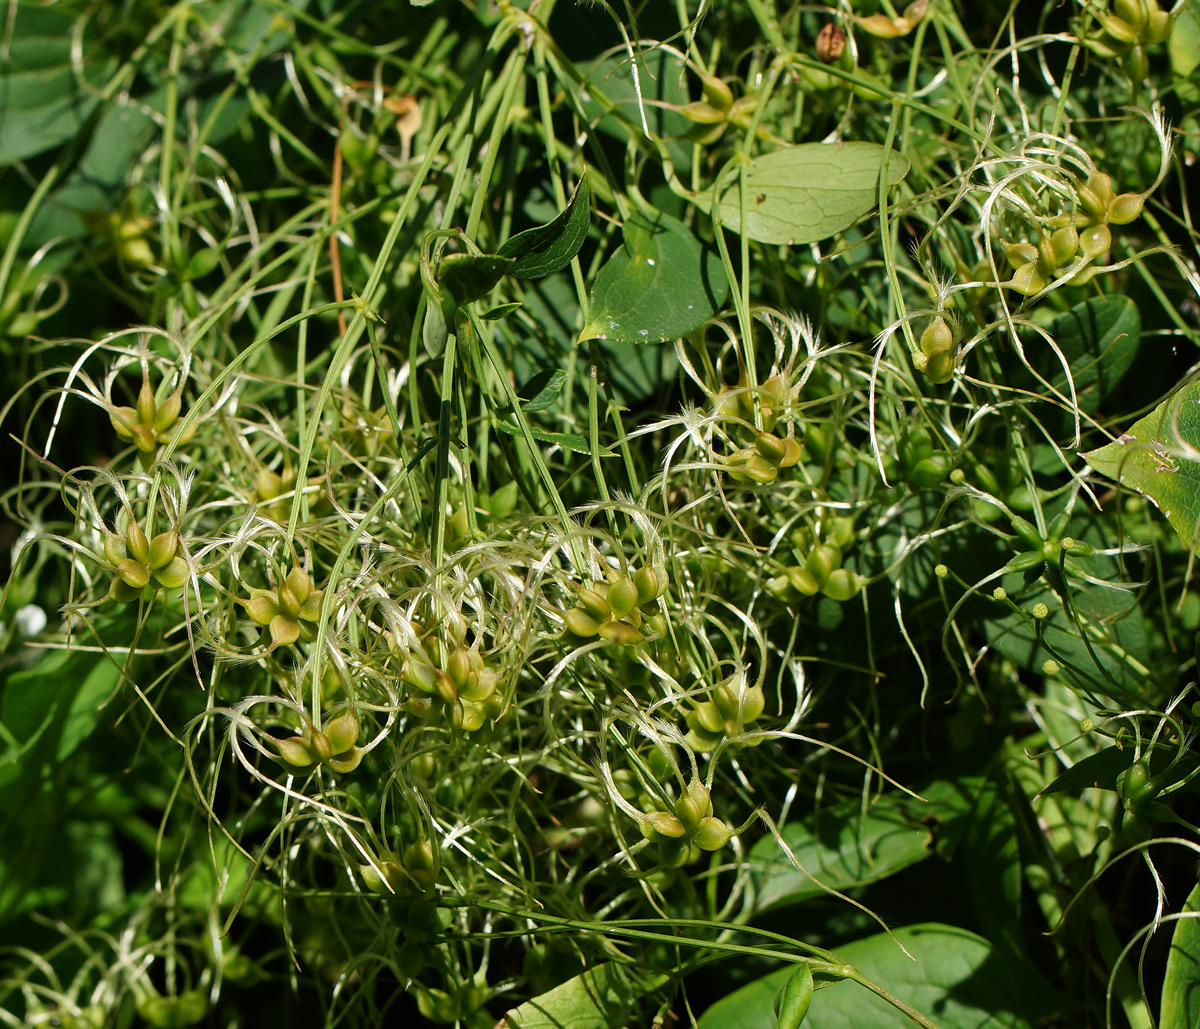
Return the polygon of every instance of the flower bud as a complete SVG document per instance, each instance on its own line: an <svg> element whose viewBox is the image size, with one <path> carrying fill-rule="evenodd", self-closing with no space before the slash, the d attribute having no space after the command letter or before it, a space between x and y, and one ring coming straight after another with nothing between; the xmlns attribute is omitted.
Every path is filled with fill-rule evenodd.
<svg viewBox="0 0 1200 1029"><path fill-rule="evenodd" d="M446 671L459 689L467 685L469 675L472 671L470 657L468 651L464 648L459 647L452 651L446 663Z"/></svg>
<svg viewBox="0 0 1200 1029"><path fill-rule="evenodd" d="M931 383L937 385L945 384L953 379L956 367L956 355L954 347L925 352L920 350L912 355L913 364L916 369L924 374Z"/></svg>
<svg viewBox="0 0 1200 1029"><path fill-rule="evenodd" d="M1079 205L1090 218L1098 220L1103 219L1107 213L1107 203L1100 198L1088 185L1079 185L1077 193Z"/></svg>
<svg viewBox="0 0 1200 1029"><path fill-rule="evenodd" d="M1127 46L1136 43L1138 38L1133 26L1115 15L1108 14L1100 16L1099 21L1106 34L1119 44Z"/></svg>
<svg viewBox="0 0 1200 1029"><path fill-rule="evenodd" d="M176 589L181 587L187 582L190 570L187 561L180 555L176 555L164 568L156 569L153 573L153 577L160 585L170 589Z"/></svg>
<svg viewBox="0 0 1200 1029"><path fill-rule="evenodd" d="M264 467L259 470L256 476L256 497L261 501L274 499L283 492L283 485L281 477L276 473Z"/></svg>
<svg viewBox="0 0 1200 1029"><path fill-rule="evenodd" d="M724 729L724 720L718 709L713 703L701 702L696 705L693 713L696 721L706 732L716 734L722 733Z"/></svg>
<svg viewBox="0 0 1200 1029"><path fill-rule="evenodd" d="M601 639L621 645L627 645L646 641L637 628L625 622L610 621L599 626L598 634Z"/></svg>
<svg viewBox="0 0 1200 1029"><path fill-rule="evenodd" d="M1045 288L1047 280L1039 270L1036 262L1031 262L1015 270L1008 284L1011 289L1025 296L1029 296L1040 292Z"/></svg>
<svg viewBox="0 0 1200 1029"><path fill-rule="evenodd" d="M1144 203L1144 198L1143 194L1123 193L1114 198L1109 206L1108 219L1109 224L1123 225L1131 223L1141 215Z"/></svg>
<svg viewBox="0 0 1200 1029"><path fill-rule="evenodd" d="M1018 268L1038 259L1038 248L1032 244L1022 242L1022 243L1002 244L1007 259L1013 268Z"/></svg>
<svg viewBox="0 0 1200 1029"><path fill-rule="evenodd" d="M131 588L140 590L149 584L149 572L143 564L131 559L125 559L118 564L115 570L118 578Z"/></svg>
<svg viewBox="0 0 1200 1029"><path fill-rule="evenodd" d="M638 603L643 606L650 603L662 595L667 585L665 576L660 576L653 567L647 566L636 571L632 578L638 593Z"/></svg>
<svg viewBox="0 0 1200 1029"><path fill-rule="evenodd" d="M719 850L726 846L733 835L732 829L719 818L709 816L702 820L691 836L692 842L703 851L714 851Z"/></svg>
<svg viewBox="0 0 1200 1029"><path fill-rule="evenodd" d="M1148 57L1144 47L1139 44L1132 47L1124 56L1122 60L1122 69L1133 84L1139 84L1145 81L1148 75L1149 68Z"/></svg>
<svg viewBox="0 0 1200 1029"><path fill-rule="evenodd" d="M789 585L803 596L813 596L820 591L820 583L816 577L807 567L794 566L786 569L785 574Z"/></svg>
<svg viewBox="0 0 1200 1029"><path fill-rule="evenodd" d="M106 534L103 546L103 550L105 557L110 564L115 567L128 556L126 541L116 534Z"/></svg>
<svg viewBox="0 0 1200 1029"><path fill-rule="evenodd" d="M157 408L152 426L157 433L164 433L175 423L181 413L182 399L180 393L173 393Z"/></svg>
<svg viewBox="0 0 1200 1029"><path fill-rule="evenodd" d="M1146 0L1113 0L1112 9L1114 15L1136 30L1140 30L1146 23L1150 12Z"/></svg>
<svg viewBox="0 0 1200 1029"><path fill-rule="evenodd" d="M842 559L841 549L834 545L826 543L815 547L810 551L806 563L807 570L823 585L831 573L840 566Z"/></svg>
<svg viewBox="0 0 1200 1029"><path fill-rule="evenodd" d="M279 614L278 606L274 598L267 594L260 594L253 597L248 601L244 601L243 605L252 620L257 624L263 626L269 625L272 620Z"/></svg>
<svg viewBox="0 0 1200 1029"><path fill-rule="evenodd" d="M298 640L300 632L298 623L287 618L283 614L279 614L270 620L268 630L272 640L272 649L293 644Z"/></svg>
<svg viewBox="0 0 1200 1029"><path fill-rule="evenodd" d="M172 562L178 550L180 541L178 533L174 530L169 530L155 536L149 544L147 557L150 567L155 570L161 569Z"/></svg>
<svg viewBox="0 0 1200 1029"><path fill-rule="evenodd" d="M333 754L340 754L348 750L356 744L360 730L359 719L352 713L348 712L331 720L324 728L324 735L328 738Z"/></svg>
<svg viewBox="0 0 1200 1029"><path fill-rule="evenodd" d="M317 730L312 730L308 737L308 747L310 752L316 760L322 763L329 760L333 755L333 750L331 742L324 732Z"/></svg>
<svg viewBox="0 0 1200 1029"><path fill-rule="evenodd" d="M587 639L597 635L602 623L594 618L581 608L576 607L569 610L563 616L566 627L570 632L579 637Z"/></svg>
<svg viewBox="0 0 1200 1029"><path fill-rule="evenodd" d="M595 590L581 587L578 591L579 606L596 621L602 623L610 620L613 616L612 611L604 596Z"/></svg>
<svg viewBox="0 0 1200 1029"><path fill-rule="evenodd" d="M939 316L933 319L922 332L920 339L921 349L927 354L954 346L954 334L944 318Z"/></svg>
<svg viewBox="0 0 1200 1029"><path fill-rule="evenodd" d="M832 572L822 586L822 592L831 599L840 602L844 602L850 600L860 591L863 581L860 576L844 568L838 568Z"/></svg>
<svg viewBox="0 0 1200 1029"><path fill-rule="evenodd" d="M866 17L855 17L855 22L865 31L876 38L889 39L896 38L905 34L911 29L903 20L890 18L883 14L879 13Z"/></svg>
<svg viewBox="0 0 1200 1029"><path fill-rule="evenodd" d="M638 588L630 577L624 576L609 586L606 596L606 600L614 618L621 619L631 612L639 603L639 592Z"/></svg>
<svg viewBox="0 0 1200 1029"><path fill-rule="evenodd" d="M152 390L147 379L143 379L136 403L137 419L143 426L150 427L154 425L156 410L156 404Z"/></svg>
<svg viewBox="0 0 1200 1029"><path fill-rule="evenodd" d="M699 825L700 821L712 813L712 804L708 789L698 780L693 780L674 804L675 814L687 832L691 832Z"/></svg>
<svg viewBox="0 0 1200 1029"><path fill-rule="evenodd" d="M285 739L273 739L271 742L278 752L281 759L288 764L298 768L304 768L313 764L314 760L306 740L296 737Z"/></svg>
<svg viewBox="0 0 1200 1029"><path fill-rule="evenodd" d="M786 448L783 440L771 433L765 432L756 432L754 445L759 454L774 465L779 466L786 453Z"/></svg>
<svg viewBox="0 0 1200 1029"><path fill-rule="evenodd" d="M704 75L701 79L701 87L704 98L710 105L722 111L727 111L733 103L733 94L728 84L720 77Z"/></svg>
<svg viewBox="0 0 1200 1029"><path fill-rule="evenodd" d="M779 460L778 465L781 469L793 467L799 463L803 454L803 449L801 443L796 438L788 436L783 440L784 448L784 456Z"/></svg>
<svg viewBox="0 0 1200 1029"><path fill-rule="evenodd" d="M684 117L695 124L704 125L724 125L727 116L726 112L704 101L695 101L681 107L680 112Z"/></svg>
<svg viewBox="0 0 1200 1029"><path fill-rule="evenodd" d="M676 816L664 811L655 811L647 814L643 814L639 821L639 828L644 838L652 842L662 842L682 838L687 830Z"/></svg>
<svg viewBox="0 0 1200 1029"><path fill-rule="evenodd" d="M1096 259L1103 255L1111 248L1112 238L1111 232L1107 225L1100 224L1085 228L1080 235L1079 246L1081 252L1090 259Z"/></svg>
<svg viewBox="0 0 1200 1029"><path fill-rule="evenodd" d="M1150 11L1146 25L1142 33L1142 40L1144 44L1151 45L1159 44L1166 41L1171 32L1173 20L1170 12L1159 9Z"/></svg>
<svg viewBox="0 0 1200 1029"><path fill-rule="evenodd" d="M1050 247L1053 253L1057 268L1067 265L1074 259L1078 249L1079 238L1077 230L1072 226L1066 226L1055 231L1050 237Z"/></svg>
<svg viewBox="0 0 1200 1029"><path fill-rule="evenodd" d="M136 523L131 523L126 535L129 554L133 559L142 564L148 564L150 560L150 547L144 532Z"/></svg>

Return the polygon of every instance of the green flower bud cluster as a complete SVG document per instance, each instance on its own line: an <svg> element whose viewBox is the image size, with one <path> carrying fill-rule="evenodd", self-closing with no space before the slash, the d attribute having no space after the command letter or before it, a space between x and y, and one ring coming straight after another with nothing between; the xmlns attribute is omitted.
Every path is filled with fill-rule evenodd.
<svg viewBox="0 0 1200 1029"><path fill-rule="evenodd" d="M661 862L665 867L676 868L698 859L701 851L715 851L724 847L734 835L732 828L714 815L709 790L698 780L693 780L673 805L673 811L656 810L642 813L639 822L639 828L644 838L657 846Z"/></svg>
<svg viewBox="0 0 1200 1029"><path fill-rule="evenodd" d="M739 671L716 685L708 693L706 700L698 702L685 716L689 731L686 740L697 752L713 751L724 739L734 740L755 728L753 724L761 715L765 706L765 699L761 686L748 684L744 672Z"/></svg>
<svg viewBox="0 0 1200 1029"><path fill-rule="evenodd" d="M785 567L782 574L769 579L765 585L768 592L785 603L796 604L804 598L820 593L838 602L848 601L858 594L865 582L863 577L843 567L844 552L855 540L853 519L846 517L832 519L824 542L819 542L807 528L803 527L793 532L791 538L794 555L800 563Z"/></svg>
<svg viewBox="0 0 1200 1029"><path fill-rule="evenodd" d="M122 603L129 603L141 598L146 587L176 589L185 585L189 575L189 566L181 551L179 533L174 529L161 533L150 539L138 525L132 521L124 537L114 533L107 535L103 545L104 555L114 572L108 595Z"/></svg>
<svg viewBox="0 0 1200 1029"><path fill-rule="evenodd" d="M380 895L393 894L397 896L422 895L430 888L437 874L435 851L431 843L423 839L408 845L400 855L391 850L385 851L375 865L365 863L359 865L359 874L365 889Z"/></svg>
<svg viewBox="0 0 1200 1029"><path fill-rule="evenodd" d="M732 481L762 485L773 483L781 470L793 467L799 463L803 453L803 447L798 440L790 436L782 439L770 432L755 431L753 446L737 450L726 459L725 467Z"/></svg>
<svg viewBox="0 0 1200 1029"><path fill-rule="evenodd" d="M751 388L745 373L736 387L725 389L718 395L714 406L718 414L740 419L754 425L755 407L757 400L759 423L765 432L772 433L786 406L795 399L798 390L789 391L780 375L772 376L763 382L761 386Z"/></svg>
<svg viewBox="0 0 1200 1029"><path fill-rule="evenodd" d="M279 739L270 739L281 761L292 768L307 769L317 765L325 765L339 773L349 773L360 765L363 753L356 745L360 731L360 721L351 711L325 722L323 729L317 730L310 722L305 725L301 736Z"/></svg>
<svg viewBox="0 0 1200 1029"><path fill-rule="evenodd" d="M1029 549L1017 552L1004 566L1008 572L1025 572L1040 568L1047 563L1058 564L1061 560L1064 570L1076 578L1087 578L1087 572L1077 559L1095 554L1095 548L1083 541L1064 535L1069 519L1069 511L1060 511L1048 525L1044 537L1035 525L1015 513L1008 515L1015 534L1015 541L1025 544Z"/></svg>
<svg viewBox="0 0 1200 1029"><path fill-rule="evenodd" d="M255 623L266 628L271 638L271 649L296 643L302 637L307 640L315 639L315 623L319 620L323 591L314 589L310 577L303 569L297 567L292 569L282 584L274 591L252 589L250 600L238 600Z"/></svg>
<svg viewBox="0 0 1200 1029"><path fill-rule="evenodd" d="M716 143L731 124L742 129L748 128L759 98L752 94L735 99L729 85L718 77L704 75L701 81L703 99L678 107L677 111L694 124L684 137L704 146Z"/></svg>
<svg viewBox="0 0 1200 1029"><path fill-rule="evenodd" d="M935 489L942 484L953 468L954 458L949 452L936 446L933 434L924 425L906 430L900 438L895 457L884 461L884 468L890 482L899 478L915 490Z"/></svg>
<svg viewBox="0 0 1200 1029"><path fill-rule="evenodd" d="M920 349L912 354L913 366L925 375L930 382L938 385L947 383L953 378L956 360L955 334L950 324L939 314L923 330L920 339Z"/></svg>
<svg viewBox="0 0 1200 1029"><path fill-rule="evenodd" d="M608 584L597 584L595 588L578 587L578 600L576 605L565 612L563 618L568 632L581 639L599 638L619 644L636 644L646 640L640 630L647 607L655 602L666 590L668 583L665 569L661 571L646 565L633 573L620 576Z"/></svg>
<svg viewBox="0 0 1200 1029"><path fill-rule="evenodd" d="M296 481L296 473L290 462L286 462L281 472L277 473L264 466L260 468L255 479L255 500L270 517L279 522L286 522L290 515L291 497ZM276 499L283 497L287 499Z"/></svg>
<svg viewBox="0 0 1200 1029"><path fill-rule="evenodd" d="M448 643L434 638L431 647L417 641L406 655L401 670L401 679L409 688L403 707L409 714L428 721L443 720L456 730L472 733L507 716L510 710L509 699L500 689L500 675L488 667L477 646L467 647L461 637Z"/></svg>
<svg viewBox="0 0 1200 1029"><path fill-rule="evenodd" d="M206 1018L209 1012L208 996L200 989L191 989L174 996L160 995L152 989L138 997L136 1004L137 1013L145 1024L156 1029L180 1029L200 1023Z"/></svg>
<svg viewBox="0 0 1200 1029"><path fill-rule="evenodd" d="M1168 39L1175 20L1172 12L1162 10L1156 0L1113 0L1112 10L1098 18L1103 34L1102 38L1080 40L1093 52L1103 57L1120 59L1122 68L1132 83L1137 84L1145 81L1148 71L1147 46L1161 44Z"/></svg>
<svg viewBox="0 0 1200 1029"><path fill-rule="evenodd" d="M1096 170L1077 189L1078 211L1055 217L1052 222L1053 230L1050 234L1040 233L1038 243L1002 244L1014 272L1008 286L1025 297L1040 292L1055 275L1081 255L1089 260L1098 259L1108 252L1112 244L1111 226L1133 223L1141 214L1146 196L1135 193L1116 193L1110 176ZM1075 285L1084 285L1094 272L1090 270L1076 273L1070 281Z"/></svg>
<svg viewBox="0 0 1200 1029"><path fill-rule="evenodd" d="M168 441L181 413L182 405L181 390L178 389L160 404L156 400L154 391L145 375L134 407L110 405L109 410L110 421L119 438L133 442L143 460L154 455L159 445ZM186 443L194 434L195 426L194 422L180 439L180 443Z"/></svg>

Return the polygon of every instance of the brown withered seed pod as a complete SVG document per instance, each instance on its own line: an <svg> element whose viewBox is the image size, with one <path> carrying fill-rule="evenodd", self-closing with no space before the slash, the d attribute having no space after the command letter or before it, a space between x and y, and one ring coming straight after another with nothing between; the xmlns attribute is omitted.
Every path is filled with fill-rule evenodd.
<svg viewBox="0 0 1200 1029"><path fill-rule="evenodd" d="M845 48L847 37L845 32L835 23L830 22L825 24L818 34L816 42L816 55L821 62L829 64L839 59Z"/></svg>

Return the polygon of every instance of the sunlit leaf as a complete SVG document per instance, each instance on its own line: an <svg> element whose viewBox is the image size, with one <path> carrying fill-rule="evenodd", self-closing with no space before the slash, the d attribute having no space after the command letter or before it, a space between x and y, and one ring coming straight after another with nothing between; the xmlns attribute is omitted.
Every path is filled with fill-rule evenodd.
<svg viewBox="0 0 1200 1029"><path fill-rule="evenodd" d="M1092 468L1138 491L1153 501L1188 547L1195 548L1200 521L1200 384L1193 383L1178 391L1133 425L1113 443L1083 455Z"/></svg>
<svg viewBox="0 0 1200 1029"><path fill-rule="evenodd" d="M506 241L499 249L499 256L515 261L507 272L517 277L533 279L544 277L562 269L575 257L586 238L590 224L590 191L585 177L578 183L563 212L550 222L519 233Z"/></svg>
<svg viewBox="0 0 1200 1029"><path fill-rule="evenodd" d="M601 268L592 291L589 323L580 334L579 341L594 339L628 343L655 343L679 338L699 327L719 309L729 291L720 262L685 225L660 212L651 219L635 215L625 224L624 243Z"/></svg>
<svg viewBox="0 0 1200 1029"><path fill-rule="evenodd" d="M742 233L743 184L746 214L745 231L750 239L769 244L796 244L820 241L848 228L875 207L881 165L887 156L887 182L892 186L902 180L910 166L907 157L874 144L861 141L836 144L810 143L775 151L750 160L744 170L730 174L719 199L719 212L724 227Z"/></svg>

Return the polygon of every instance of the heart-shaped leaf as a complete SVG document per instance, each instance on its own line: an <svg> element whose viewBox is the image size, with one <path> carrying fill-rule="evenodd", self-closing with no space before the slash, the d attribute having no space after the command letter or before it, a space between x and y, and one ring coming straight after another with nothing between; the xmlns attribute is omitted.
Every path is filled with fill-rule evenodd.
<svg viewBox="0 0 1200 1029"><path fill-rule="evenodd" d="M775 151L750 160L744 169L745 233L750 239L769 244L798 244L820 241L848 228L875 207L880 168L887 157L887 182L893 186L903 179L909 167L908 158L874 143L850 142L838 144L804 144ZM734 232L742 233L742 174L733 174L719 196L719 211L723 224Z"/></svg>
<svg viewBox="0 0 1200 1029"><path fill-rule="evenodd" d="M659 211L652 219L636 214L624 226L624 243L601 268L592 291L589 321L578 340L596 339L626 343L651 343L677 339L696 329L721 307L729 291L719 259L680 222Z"/></svg>
<svg viewBox="0 0 1200 1029"><path fill-rule="evenodd" d="M1200 383L1194 383L1178 391L1137 422L1113 443L1082 455L1092 468L1137 490L1156 504L1187 546L1195 548L1200 527L1200 439Z"/></svg>
<svg viewBox="0 0 1200 1029"><path fill-rule="evenodd" d="M1093 414L1133 363L1140 339L1141 323L1139 311L1133 300L1125 296L1092 297L1054 319L1052 334L1069 366L1080 408ZM1035 365L1062 393L1067 394L1066 377L1058 357L1047 348L1041 351Z"/></svg>
<svg viewBox="0 0 1200 1029"><path fill-rule="evenodd" d="M590 224L590 192L585 175L577 185L564 210L550 222L521 232L507 240L499 249L499 256L515 260L508 273L521 278L534 279L544 277L562 269L575 257L586 238Z"/></svg>

